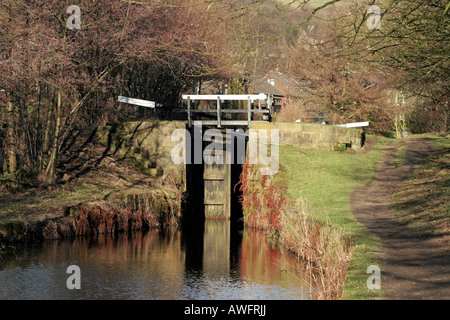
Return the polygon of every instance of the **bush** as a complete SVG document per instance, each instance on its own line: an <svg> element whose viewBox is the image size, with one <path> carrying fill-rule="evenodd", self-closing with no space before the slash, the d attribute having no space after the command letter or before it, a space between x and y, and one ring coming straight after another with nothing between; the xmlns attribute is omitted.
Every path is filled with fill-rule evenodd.
<svg viewBox="0 0 450 320"><path fill-rule="evenodd" d="M422 104L415 107L411 113L409 117L408 128L413 134L430 133L448 133L449 114L448 109L445 105L430 105Z"/></svg>
<svg viewBox="0 0 450 320"><path fill-rule="evenodd" d="M23 189L30 188L38 186L37 171L30 167L21 167L15 171L13 177L11 177L7 174L0 175L0 189L4 189L8 191L17 191Z"/></svg>

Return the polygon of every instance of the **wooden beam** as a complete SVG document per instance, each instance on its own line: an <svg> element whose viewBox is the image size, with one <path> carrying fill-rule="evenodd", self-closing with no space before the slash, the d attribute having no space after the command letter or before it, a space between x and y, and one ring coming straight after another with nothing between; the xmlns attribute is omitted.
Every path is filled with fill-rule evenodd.
<svg viewBox="0 0 450 320"><path fill-rule="evenodd" d="M190 98L188 98L187 105L187 110L188 122L188 126L191 127L192 125L191 108L191 102Z"/></svg>
<svg viewBox="0 0 450 320"><path fill-rule="evenodd" d="M121 96L118 97L118 102L130 104L139 106L151 108L155 108L156 107L156 103L152 101L143 100L139 99L130 98Z"/></svg>
<svg viewBox="0 0 450 320"><path fill-rule="evenodd" d="M248 97L248 111L247 109L248 113L248 126L250 126L251 120L251 114L252 116L251 109L251 103L252 103L250 99L250 97Z"/></svg>
<svg viewBox="0 0 450 320"><path fill-rule="evenodd" d="M355 123L351 123L335 125L336 126L340 127L353 128L363 127L367 127L369 126L369 122L359 122Z"/></svg>
<svg viewBox="0 0 450 320"><path fill-rule="evenodd" d="M221 126L248 126L248 121L246 120L222 120L221 122ZM206 126L217 126L217 124L218 124L216 120L197 120L196 123Z"/></svg>
<svg viewBox="0 0 450 320"><path fill-rule="evenodd" d="M217 97L217 120L218 120L217 124L218 128L221 128L221 102L220 97Z"/></svg>
<svg viewBox="0 0 450 320"><path fill-rule="evenodd" d="M253 101L258 100L265 100L268 98L266 94L260 94L256 95L184 95L182 96L183 100L186 100L190 98L192 100L215 100L219 99L222 101L245 101L249 99L253 102Z"/></svg>
<svg viewBox="0 0 450 320"><path fill-rule="evenodd" d="M248 113L248 109L221 109L220 112L223 113L227 113L236 114L240 113L244 114ZM217 109L194 109L196 110L191 110L191 113L217 113ZM270 110L265 109L259 110L252 109L252 113L264 114L265 113L270 113Z"/></svg>

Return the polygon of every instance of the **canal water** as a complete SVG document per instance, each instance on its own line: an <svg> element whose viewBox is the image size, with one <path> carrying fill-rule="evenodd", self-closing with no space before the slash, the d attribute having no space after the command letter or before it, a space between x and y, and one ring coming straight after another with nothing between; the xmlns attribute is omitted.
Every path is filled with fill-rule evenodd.
<svg viewBox="0 0 450 320"><path fill-rule="evenodd" d="M260 300L297 300L310 298L310 291L304 277L296 271L296 260L294 256L270 245L264 235L254 230L245 230L237 231L230 227L230 222L210 220L200 227L187 227L183 229L156 230L128 235L105 236L94 239L79 239L60 241L46 241L42 243L17 247L14 254L0 261L0 299L90 299L109 299L217 300L232 299ZM67 289L67 279L73 275L67 272L67 268L73 264L80 268L80 289Z"/></svg>

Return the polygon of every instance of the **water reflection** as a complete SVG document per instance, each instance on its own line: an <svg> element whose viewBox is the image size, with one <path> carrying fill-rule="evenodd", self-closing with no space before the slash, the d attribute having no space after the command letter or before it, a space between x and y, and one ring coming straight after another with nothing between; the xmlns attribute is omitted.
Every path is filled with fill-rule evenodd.
<svg viewBox="0 0 450 320"><path fill-rule="evenodd" d="M147 233L138 233L132 236L100 237L96 239L78 239L71 241L47 241L40 245L33 245L18 249L16 257L0 262L0 299L7 299L205 299L309 299L309 291L301 276L292 272L296 262L294 257L268 245L264 236L251 230L233 231L229 222L219 221L207 221L204 226L186 228L182 231L173 229L164 231L153 230ZM68 290L65 282L69 276L65 271L69 265L78 265L81 270L81 290Z"/></svg>

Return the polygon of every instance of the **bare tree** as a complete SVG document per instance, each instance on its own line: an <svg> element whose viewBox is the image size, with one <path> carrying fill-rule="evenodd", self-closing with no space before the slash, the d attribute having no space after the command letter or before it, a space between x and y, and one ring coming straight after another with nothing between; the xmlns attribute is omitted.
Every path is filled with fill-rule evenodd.
<svg viewBox="0 0 450 320"><path fill-rule="evenodd" d="M67 13L66 3L56 0L37 2L5 0L0 5L0 45L3 49L0 64L0 71L3 76L0 86L6 94L9 116L2 116L6 129L7 143L1 143L9 156L9 172L28 167L40 173L42 183L52 186L56 181L56 168L61 148L70 131L77 125L83 126L88 121L95 121L95 116L103 112L93 111L97 108L105 112L103 100L110 100L125 88L138 87L137 83L146 81L145 76L152 80L148 85L142 87L146 95L158 93L162 99L175 101L190 75L199 73L214 62L204 53L200 38L190 30L191 19L198 19L193 14L189 15L189 8L171 8L155 2L141 4L116 0L99 3L86 0L79 3L82 15L82 23L79 30L66 27L71 12ZM180 51L177 47L192 48L190 53ZM159 90L163 82L167 82L164 90Z"/></svg>

